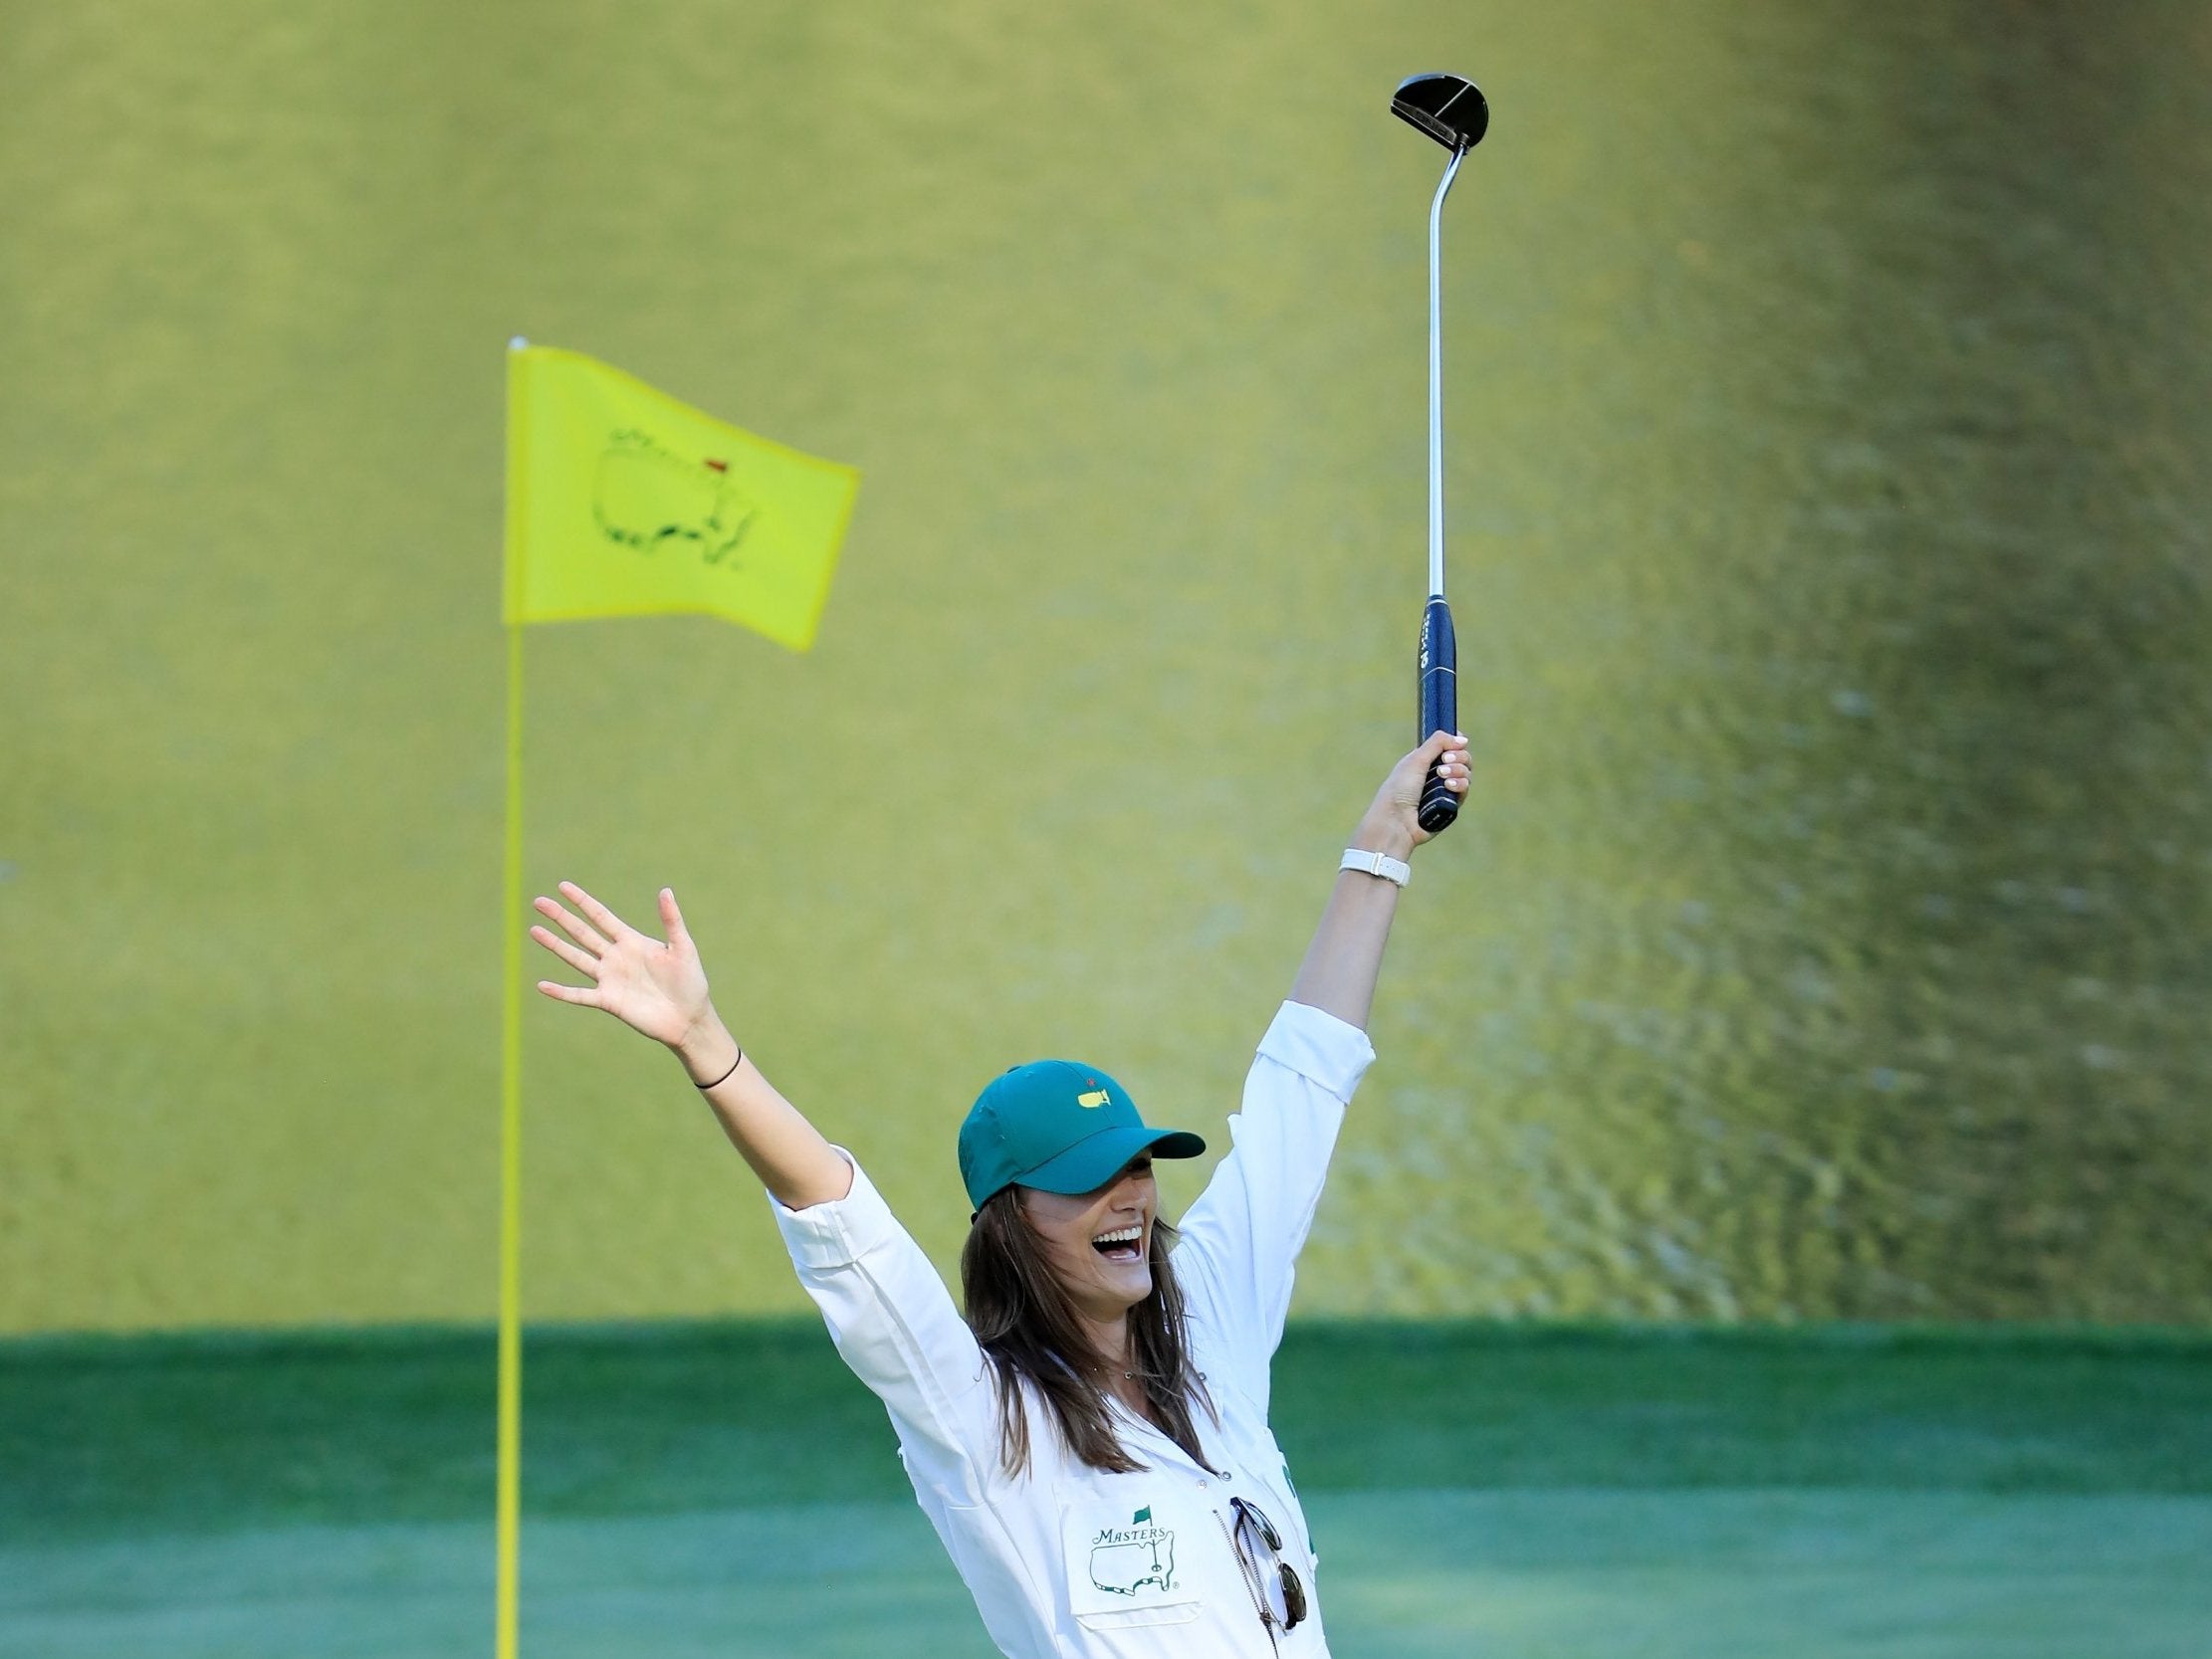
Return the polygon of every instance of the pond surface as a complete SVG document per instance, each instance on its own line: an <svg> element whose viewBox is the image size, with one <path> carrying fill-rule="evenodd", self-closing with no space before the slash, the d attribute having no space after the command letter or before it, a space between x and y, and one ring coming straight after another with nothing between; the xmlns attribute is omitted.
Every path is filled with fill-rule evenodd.
<svg viewBox="0 0 2212 1659"><path fill-rule="evenodd" d="M593 352L726 419L863 469L859 508L817 647L802 658L706 619L557 625L527 639L529 884L575 878L637 921L674 885L733 1025L776 1082L858 1154L945 1264L964 1231L952 1132L980 1084L1018 1059L1068 1053L1114 1070L1153 1117L1228 1141L1222 1121L1371 788L1409 740L1425 530L1425 227L1441 153L1386 113L1398 78L1448 67L1483 83L1494 118L1447 205L1445 282L1450 573L1477 799L1415 867L1376 1009L1376 1048L1302 1271L1301 1310L1721 1318L2212 1319L2207 874L2211 874L2212 22L2200 6L1667 7L1403 4L1226 12L692 2L621 14L567 4L16 9L0 54L1 612L0 1329L483 1317L495 1299L505 651L498 619L502 351L511 334ZM670 1062L597 1017L535 999L526 1011L528 1305L541 1319L788 1308L798 1296L756 1194Z"/></svg>

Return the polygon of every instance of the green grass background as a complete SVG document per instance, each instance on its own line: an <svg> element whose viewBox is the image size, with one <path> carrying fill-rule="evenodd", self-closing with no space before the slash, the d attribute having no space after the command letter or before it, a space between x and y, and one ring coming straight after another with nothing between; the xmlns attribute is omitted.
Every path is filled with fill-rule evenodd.
<svg viewBox="0 0 2212 1659"><path fill-rule="evenodd" d="M1835 1328L1814 1332L1323 1322L1294 1326L1278 1358L1274 1418L1317 1532L1333 1650L1344 1655L1880 1655L1886 1659L2197 1659L2212 1622L2212 1347L2196 1333ZM112 1653L412 1655L471 1649L489 1638L493 1341L485 1331L380 1331L280 1337L247 1334L133 1342L42 1338L0 1348L0 1651L75 1656ZM989 1650L965 1594L900 1479L887 1422L811 1322L560 1328L534 1336L527 1364L523 1636L531 1654L981 1655Z"/></svg>

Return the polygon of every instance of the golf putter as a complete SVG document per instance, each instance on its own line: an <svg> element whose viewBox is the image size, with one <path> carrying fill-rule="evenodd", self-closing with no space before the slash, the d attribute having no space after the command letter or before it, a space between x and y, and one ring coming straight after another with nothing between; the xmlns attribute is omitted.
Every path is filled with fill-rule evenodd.
<svg viewBox="0 0 2212 1659"><path fill-rule="evenodd" d="M1455 641L1451 615L1444 597L1441 421L1440 293L1440 212L1463 156L1486 133L1488 114L1485 99L1475 84L1457 76L1425 73L1404 81L1393 96L1392 111L1451 151L1430 215L1430 588L1421 626L1418 661L1420 742L1439 730L1456 731ZM1454 822L1459 799L1443 781L1439 769L1433 769L1425 783L1417 814L1421 827L1435 835Z"/></svg>

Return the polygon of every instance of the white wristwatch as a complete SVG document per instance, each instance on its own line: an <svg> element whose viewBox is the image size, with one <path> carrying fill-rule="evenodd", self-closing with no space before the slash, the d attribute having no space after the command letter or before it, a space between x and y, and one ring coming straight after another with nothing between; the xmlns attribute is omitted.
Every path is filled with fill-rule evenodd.
<svg viewBox="0 0 2212 1659"><path fill-rule="evenodd" d="M1340 870L1353 870L1381 877L1401 888L1408 886L1411 872L1409 863L1376 852L1354 848L1346 850L1340 863Z"/></svg>

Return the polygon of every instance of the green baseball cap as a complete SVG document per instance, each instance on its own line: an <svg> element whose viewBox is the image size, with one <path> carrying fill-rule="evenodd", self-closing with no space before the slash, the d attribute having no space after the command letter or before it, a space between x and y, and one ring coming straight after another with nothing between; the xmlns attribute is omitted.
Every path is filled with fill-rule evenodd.
<svg viewBox="0 0 2212 1659"><path fill-rule="evenodd" d="M1123 1086L1101 1070L1065 1060L1040 1060L1011 1068L987 1086L970 1111L959 1132L958 1156L964 1183L976 1209L1007 1185L1019 1184L1057 1193L1083 1193L1105 1184L1142 1151L1173 1158L1198 1156L1207 1148L1203 1138L1187 1132L1147 1128Z"/></svg>

